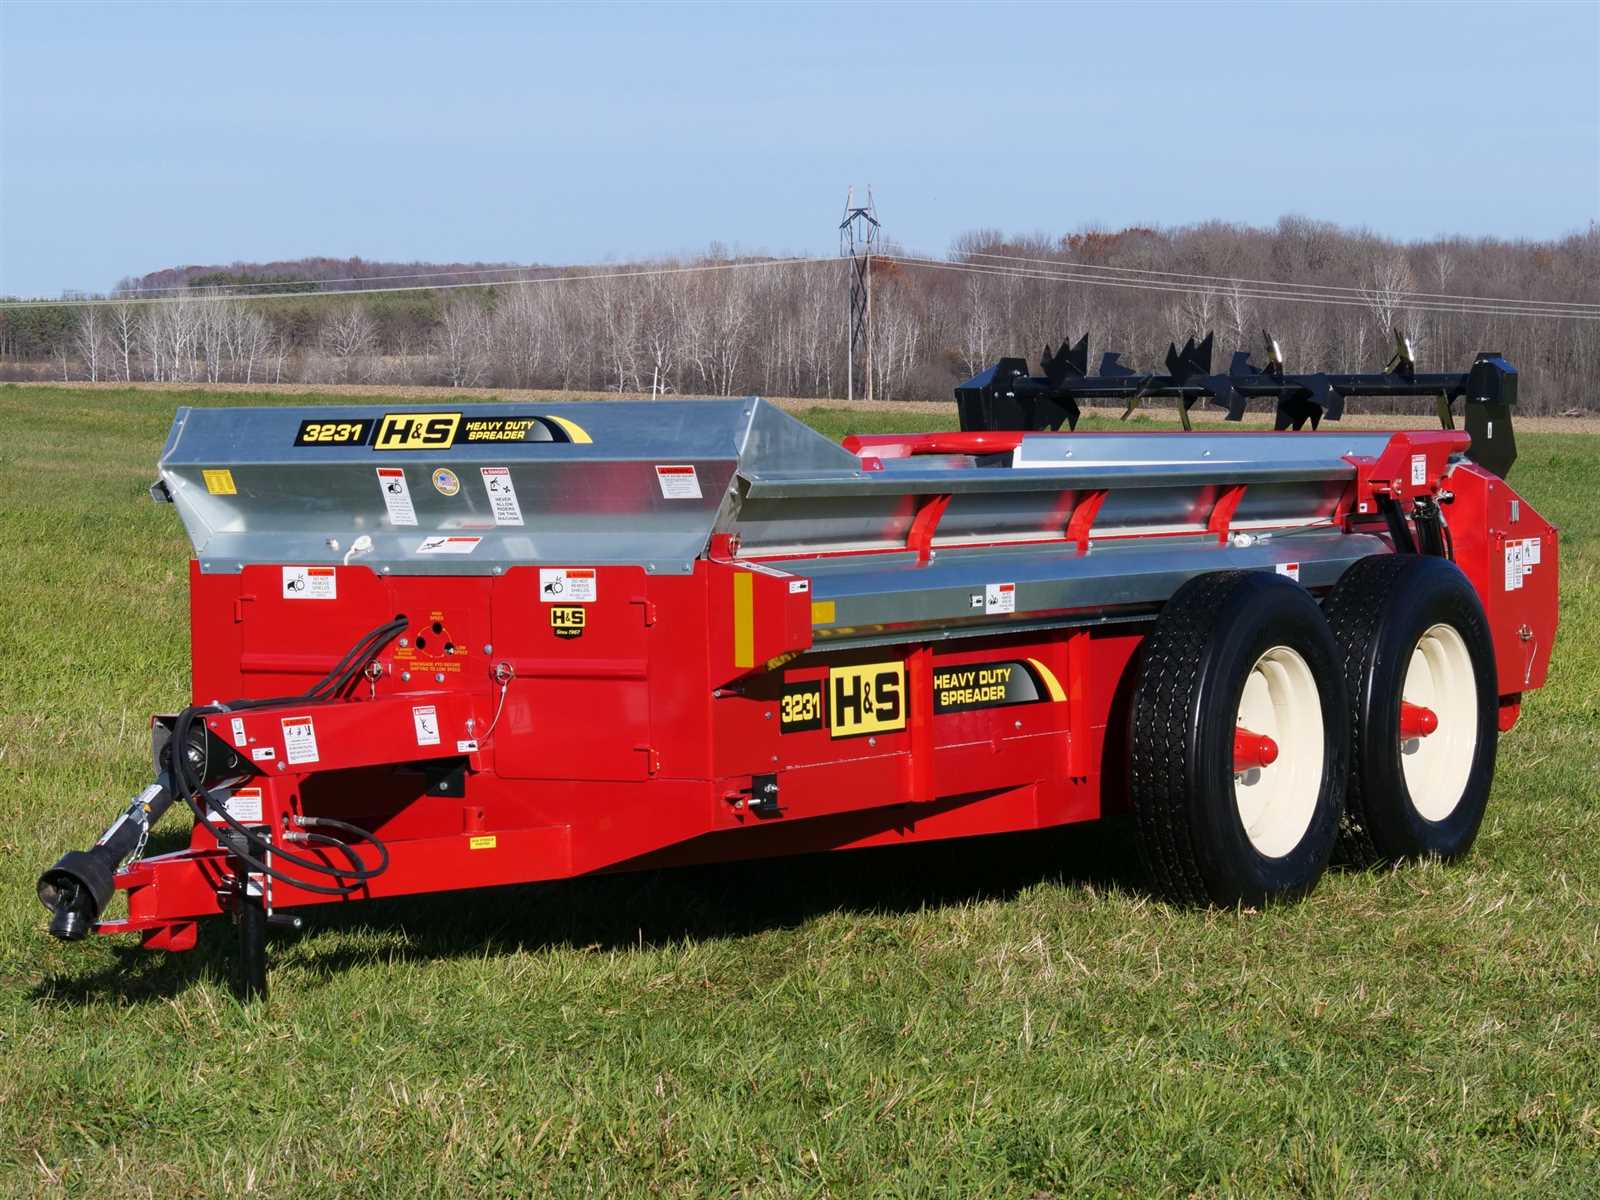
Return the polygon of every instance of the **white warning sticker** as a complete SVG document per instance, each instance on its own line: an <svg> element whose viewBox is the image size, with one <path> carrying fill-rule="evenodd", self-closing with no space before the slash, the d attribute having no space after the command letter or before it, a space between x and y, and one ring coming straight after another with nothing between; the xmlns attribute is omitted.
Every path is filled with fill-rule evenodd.
<svg viewBox="0 0 1600 1200"><path fill-rule="evenodd" d="M794 579L789 582L788 587L789 594L800 594L809 592L810 588L810 581L805 579Z"/></svg>
<svg viewBox="0 0 1600 1200"><path fill-rule="evenodd" d="M1296 581L1300 579L1300 565L1297 561L1290 563L1279 563L1275 565L1275 573L1286 576Z"/></svg>
<svg viewBox="0 0 1600 1200"><path fill-rule="evenodd" d="M655 470L661 492L665 499L702 499L702 493L694 465L656 465Z"/></svg>
<svg viewBox="0 0 1600 1200"><path fill-rule="evenodd" d="M285 718L281 719L286 761L292 765L317 762L319 757L313 721L310 716Z"/></svg>
<svg viewBox="0 0 1600 1200"><path fill-rule="evenodd" d="M986 614L1003 614L1015 612L1016 590L1013 582L987 584L985 588L984 601L984 610Z"/></svg>
<svg viewBox="0 0 1600 1200"><path fill-rule="evenodd" d="M481 541L481 536L451 536L439 535L424 539L415 549L415 553L421 555L450 554L462 555L472 553Z"/></svg>
<svg viewBox="0 0 1600 1200"><path fill-rule="evenodd" d="M242 748L247 745L247 737L244 722L242 718L236 716L231 719L231 729L233 741L236 747Z"/></svg>
<svg viewBox="0 0 1600 1200"><path fill-rule="evenodd" d="M276 755L275 747L267 746L260 747L255 747L251 749L251 757L253 761L269 761L275 759Z"/></svg>
<svg viewBox="0 0 1600 1200"><path fill-rule="evenodd" d="M416 526L418 522L403 467L377 467L376 473L391 525L398 526Z"/></svg>
<svg viewBox="0 0 1600 1200"><path fill-rule="evenodd" d="M441 740L437 715L435 706L413 706L413 718L416 741L419 746L439 745Z"/></svg>
<svg viewBox="0 0 1600 1200"><path fill-rule="evenodd" d="M335 567L283 566L282 571L282 595L284 599L307 600L333 600L337 598L337 576Z"/></svg>
<svg viewBox="0 0 1600 1200"><path fill-rule="evenodd" d="M1427 481L1427 471L1426 456L1422 454L1413 454L1410 461L1411 471L1411 485L1416 486L1425 486Z"/></svg>
<svg viewBox="0 0 1600 1200"><path fill-rule="evenodd" d="M1540 563L1542 552L1542 538L1529 538L1507 541L1504 547L1505 559L1503 591L1519 590L1536 565Z"/></svg>
<svg viewBox="0 0 1600 1200"><path fill-rule="evenodd" d="M1504 548L1504 579L1503 590L1508 592L1520 589L1523 585L1523 579L1526 572L1526 561L1523 541L1507 541Z"/></svg>
<svg viewBox="0 0 1600 1200"><path fill-rule="evenodd" d="M522 526L524 522L509 469L503 466L489 467L481 467L481 473L495 523L499 526Z"/></svg>
<svg viewBox="0 0 1600 1200"><path fill-rule="evenodd" d="M476 739L463 739L456 742L456 750L458 754L474 753L478 751L479 747Z"/></svg>
<svg viewBox="0 0 1600 1200"><path fill-rule="evenodd" d="M594 568L554 569L540 568L539 591L541 601L548 603L593 603L597 597L597 574Z"/></svg>
<svg viewBox="0 0 1600 1200"><path fill-rule="evenodd" d="M224 802L224 810L236 820L242 822L260 822L263 818L263 806L262 789L257 788L238 788Z"/></svg>

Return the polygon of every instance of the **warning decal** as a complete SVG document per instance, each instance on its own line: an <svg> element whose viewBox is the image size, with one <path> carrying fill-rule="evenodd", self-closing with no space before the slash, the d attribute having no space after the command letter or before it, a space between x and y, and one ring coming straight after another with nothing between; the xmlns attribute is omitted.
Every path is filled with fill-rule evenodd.
<svg viewBox="0 0 1600 1200"><path fill-rule="evenodd" d="M691 465L656 465L655 471L663 498L668 499L703 499L695 467Z"/></svg>
<svg viewBox="0 0 1600 1200"><path fill-rule="evenodd" d="M985 585L984 603L983 607L986 614L1006 614L1015 612L1016 592L1014 583L993 583Z"/></svg>
<svg viewBox="0 0 1600 1200"><path fill-rule="evenodd" d="M480 468L495 524L499 526L522 526L524 522L509 469L504 466Z"/></svg>
<svg viewBox="0 0 1600 1200"><path fill-rule="evenodd" d="M439 726L435 706L427 706L414 706L412 710L416 741L419 746L440 745Z"/></svg>
<svg viewBox="0 0 1600 1200"><path fill-rule="evenodd" d="M397 526L415 526L418 522L403 468L390 468L380 467L375 470L391 524Z"/></svg>
<svg viewBox="0 0 1600 1200"><path fill-rule="evenodd" d="M415 553L421 555L440 555L444 554L461 555L472 553L482 539L476 536L448 536L440 535L424 539L416 548Z"/></svg>
<svg viewBox="0 0 1600 1200"><path fill-rule="evenodd" d="M1300 564L1297 562L1279 563L1275 565L1275 573L1286 576L1289 578L1298 582L1300 577Z"/></svg>
<svg viewBox="0 0 1600 1200"><path fill-rule="evenodd" d="M1504 546L1504 579L1503 590L1508 592L1521 589L1526 578L1541 560L1542 538L1508 540Z"/></svg>
<svg viewBox="0 0 1600 1200"><path fill-rule="evenodd" d="M319 761L319 756L312 716L282 718L281 723L284 739L286 761L292 765Z"/></svg>
<svg viewBox="0 0 1600 1200"><path fill-rule="evenodd" d="M539 574L539 592L541 601L548 603L593 603L597 597L597 574L594 568L553 569L541 568Z"/></svg>
<svg viewBox="0 0 1600 1200"><path fill-rule="evenodd" d="M1410 462L1410 478L1412 486L1424 486L1427 481L1426 455L1420 454L1412 454Z"/></svg>
<svg viewBox="0 0 1600 1200"><path fill-rule="evenodd" d="M263 818L263 805L262 790L258 787L236 789L224 802L224 810L238 822L260 822Z"/></svg>
<svg viewBox="0 0 1600 1200"><path fill-rule="evenodd" d="M283 566L282 571L282 595L284 599L305 600L333 600L337 598L337 576L335 567Z"/></svg>

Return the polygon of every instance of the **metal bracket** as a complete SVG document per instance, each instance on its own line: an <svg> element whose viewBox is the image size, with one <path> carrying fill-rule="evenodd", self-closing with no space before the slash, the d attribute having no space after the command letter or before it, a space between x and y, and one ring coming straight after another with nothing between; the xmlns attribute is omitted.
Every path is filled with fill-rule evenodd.
<svg viewBox="0 0 1600 1200"><path fill-rule="evenodd" d="M750 798L747 807L750 812L761 818L780 817L779 790L776 773L751 776L751 785L746 793Z"/></svg>

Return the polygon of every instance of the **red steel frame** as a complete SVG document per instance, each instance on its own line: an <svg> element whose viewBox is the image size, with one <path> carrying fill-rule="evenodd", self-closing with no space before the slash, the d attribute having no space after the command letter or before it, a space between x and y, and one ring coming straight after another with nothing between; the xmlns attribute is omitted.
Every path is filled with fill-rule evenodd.
<svg viewBox="0 0 1600 1200"><path fill-rule="evenodd" d="M720 537L690 575L651 575L636 566L599 567L580 635L558 633L538 592L538 567L514 568L499 576L383 576L360 564L337 568L336 600L283 599L278 565L251 565L238 574L204 574L190 563L194 700L297 694L321 677L362 633L404 611L412 628L378 655L374 672L347 702L257 710L207 718L209 729L254 764L264 823L279 837L297 816L335 816L370 829L388 845L391 864L350 899L562 878L594 872L1028 830L1092 819L1122 802L1120 738L1134 657L1149 623L1081 626L864 649L813 649L812 598L774 558L752 568ZM1468 463L1447 468L1465 433L1395 433L1380 457L1351 460L1357 471L1335 514L1346 529L1383 534L1377 501L1434 496L1447 516L1455 559L1482 596L1495 641L1503 727L1515 721L1522 692L1543 684L1556 622L1557 534L1502 480ZM196 920L229 907L233 877L226 852L197 824L188 850L133 862L116 877L128 897L128 916L99 924L100 933L140 932L153 948L192 946ZM835 736L823 701L815 728L786 728L785 690L819 689L865 665L887 670L879 700L899 692L892 727ZM1009 451L1020 433L851 438L846 444L869 469L886 457ZM935 683L999 665L1025 673L1037 699L935 712ZM911 523L906 546L925 562L949 496L927 497ZM1059 537L1085 554L1104 492L1081 496ZM283 722L312 717L317 759L291 763ZM348 902L272 880L266 890L271 908ZM1206 528L1225 541L1244 486L1220 487ZM1541 564L1511 585L1506 545L1541 538ZM440 743L418 746L415 708L431 706ZM443 756L461 766L454 794L426 766ZM777 781L777 812L755 801L760 780Z"/></svg>

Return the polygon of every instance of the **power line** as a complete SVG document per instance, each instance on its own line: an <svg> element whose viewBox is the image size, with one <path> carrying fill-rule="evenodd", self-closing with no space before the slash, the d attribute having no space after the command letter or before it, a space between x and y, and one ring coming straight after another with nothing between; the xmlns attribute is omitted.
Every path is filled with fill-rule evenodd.
<svg viewBox="0 0 1600 1200"><path fill-rule="evenodd" d="M967 257L1039 264L1060 268L1213 282L1229 288L1239 284L1366 295L1379 289L1326 284L1301 284L1285 281L1173 272L1156 269L1067 262L1061 260L982 252L966 252ZM1588 309L1600 311L1600 303L1531 299L1511 297L1477 297L1460 294L1434 293L1402 289L1382 289L1395 296L1477 303Z"/></svg>
<svg viewBox="0 0 1600 1200"><path fill-rule="evenodd" d="M1130 289L1186 295L1203 294L1206 290L1187 284L1155 280L1139 281L1107 278L1068 271L1049 271L1032 268L1005 267L994 264L960 263L930 258L885 254L877 257L910 265L1002 278L1025 278L1122 289ZM1600 320L1600 312L1575 311L1569 312L1503 307L1492 308L1436 303L1398 303L1394 306L1425 312L1516 317L1549 317L1559 319ZM1244 298L1311 303L1349 307L1372 308L1371 300L1255 289L1238 289L1233 293Z"/></svg>
<svg viewBox="0 0 1600 1200"><path fill-rule="evenodd" d="M388 294L502 287L522 287L555 283L655 277L695 273L836 263L843 260L835 256L798 258L605 272L589 272L522 280L470 282L432 285L417 285L318 292L276 292L243 296L192 288L184 294L170 296L60 300L0 301L0 311L21 309L111 307L130 305L178 304L209 300L265 301L270 300L300 300L336 297L363 297Z"/></svg>

